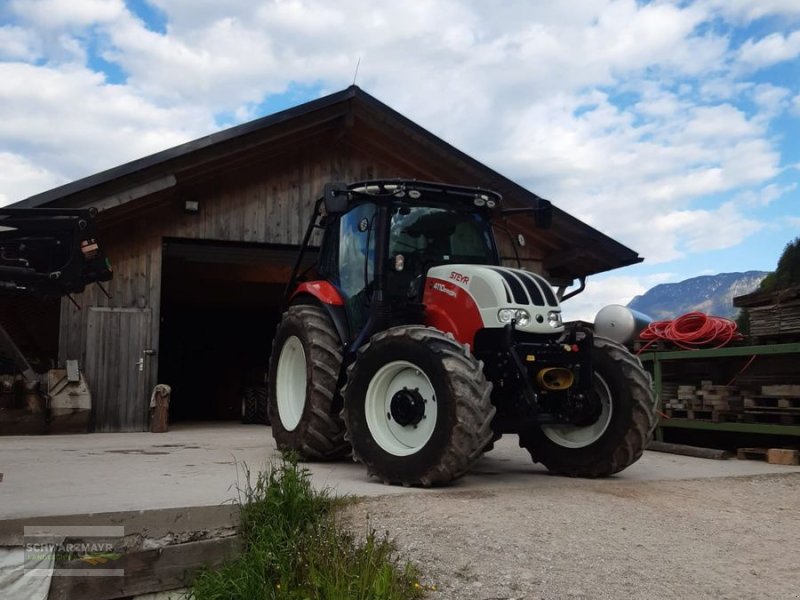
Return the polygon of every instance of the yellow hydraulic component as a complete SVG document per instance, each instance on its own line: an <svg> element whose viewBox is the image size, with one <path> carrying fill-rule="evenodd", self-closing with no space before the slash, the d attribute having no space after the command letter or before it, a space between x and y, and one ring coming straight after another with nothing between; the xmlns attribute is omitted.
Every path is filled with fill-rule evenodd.
<svg viewBox="0 0 800 600"><path fill-rule="evenodd" d="M547 390L556 391L568 389L573 385L575 378L573 372L567 368L559 367L552 367L541 369L537 375L537 382L539 386Z"/></svg>

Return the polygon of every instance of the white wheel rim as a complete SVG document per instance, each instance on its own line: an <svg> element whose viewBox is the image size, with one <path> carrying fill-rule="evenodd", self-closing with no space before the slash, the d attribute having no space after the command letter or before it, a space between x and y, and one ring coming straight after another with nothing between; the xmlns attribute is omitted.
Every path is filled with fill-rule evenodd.
<svg viewBox="0 0 800 600"><path fill-rule="evenodd" d="M560 446L568 448L582 448L590 445L598 440L605 433L611 420L613 412L610 389L603 378L595 372L595 391L599 394L602 407L601 413L597 421L589 426L581 427L570 425L552 425L542 426L542 430L546 437Z"/></svg>
<svg viewBox="0 0 800 600"><path fill-rule="evenodd" d="M286 431L293 431L299 424L305 407L307 378L306 359L302 343L297 336L289 336L281 349L278 364L276 378L276 401L281 424Z"/></svg>
<svg viewBox="0 0 800 600"><path fill-rule="evenodd" d="M365 398L365 414L368 428L375 442L385 451L395 456L409 456L421 450L431 438L436 426L438 405L433 387L429 379L419 367L407 361L394 361L385 365L375 373L368 386ZM394 395L403 389L416 390L425 401L423 417L416 425L401 425L391 415L391 406Z"/></svg>

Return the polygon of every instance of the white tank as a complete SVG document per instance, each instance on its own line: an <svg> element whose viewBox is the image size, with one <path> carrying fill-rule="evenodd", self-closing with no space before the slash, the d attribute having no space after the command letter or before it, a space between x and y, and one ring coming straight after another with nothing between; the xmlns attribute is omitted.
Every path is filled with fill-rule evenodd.
<svg viewBox="0 0 800 600"><path fill-rule="evenodd" d="M647 327L653 320L649 316L624 306L616 304L612 304L601 309L597 314L594 321L596 334L624 344L629 344L636 340L641 331Z"/></svg>

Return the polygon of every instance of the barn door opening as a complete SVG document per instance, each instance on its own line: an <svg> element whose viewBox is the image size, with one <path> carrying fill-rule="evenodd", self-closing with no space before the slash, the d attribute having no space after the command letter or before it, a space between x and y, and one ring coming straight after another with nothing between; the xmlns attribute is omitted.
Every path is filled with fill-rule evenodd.
<svg viewBox="0 0 800 600"><path fill-rule="evenodd" d="M266 377L272 338L280 317L280 304L296 253L295 247L245 243L168 239L164 243L162 282L159 364L159 382L172 386L170 421L240 421L243 416L243 400L246 394L266 393Z"/></svg>
<svg viewBox="0 0 800 600"><path fill-rule="evenodd" d="M151 309L88 307L88 315L85 371L92 393L93 411L92 415L93 431L100 432L141 431L147 430L149 401L148 386L153 350L150 346Z"/></svg>

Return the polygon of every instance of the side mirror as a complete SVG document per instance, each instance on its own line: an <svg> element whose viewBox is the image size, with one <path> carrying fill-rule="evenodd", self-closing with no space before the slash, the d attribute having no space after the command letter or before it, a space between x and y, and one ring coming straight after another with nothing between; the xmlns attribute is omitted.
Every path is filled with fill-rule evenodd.
<svg viewBox="0 0 800 600"><path fill-rule="evenodd" d="M348 193L347 184L340 182L331 182L325 184L323 194L325 210L327 214L340 214L346 212L348 208Z"/></svg>

